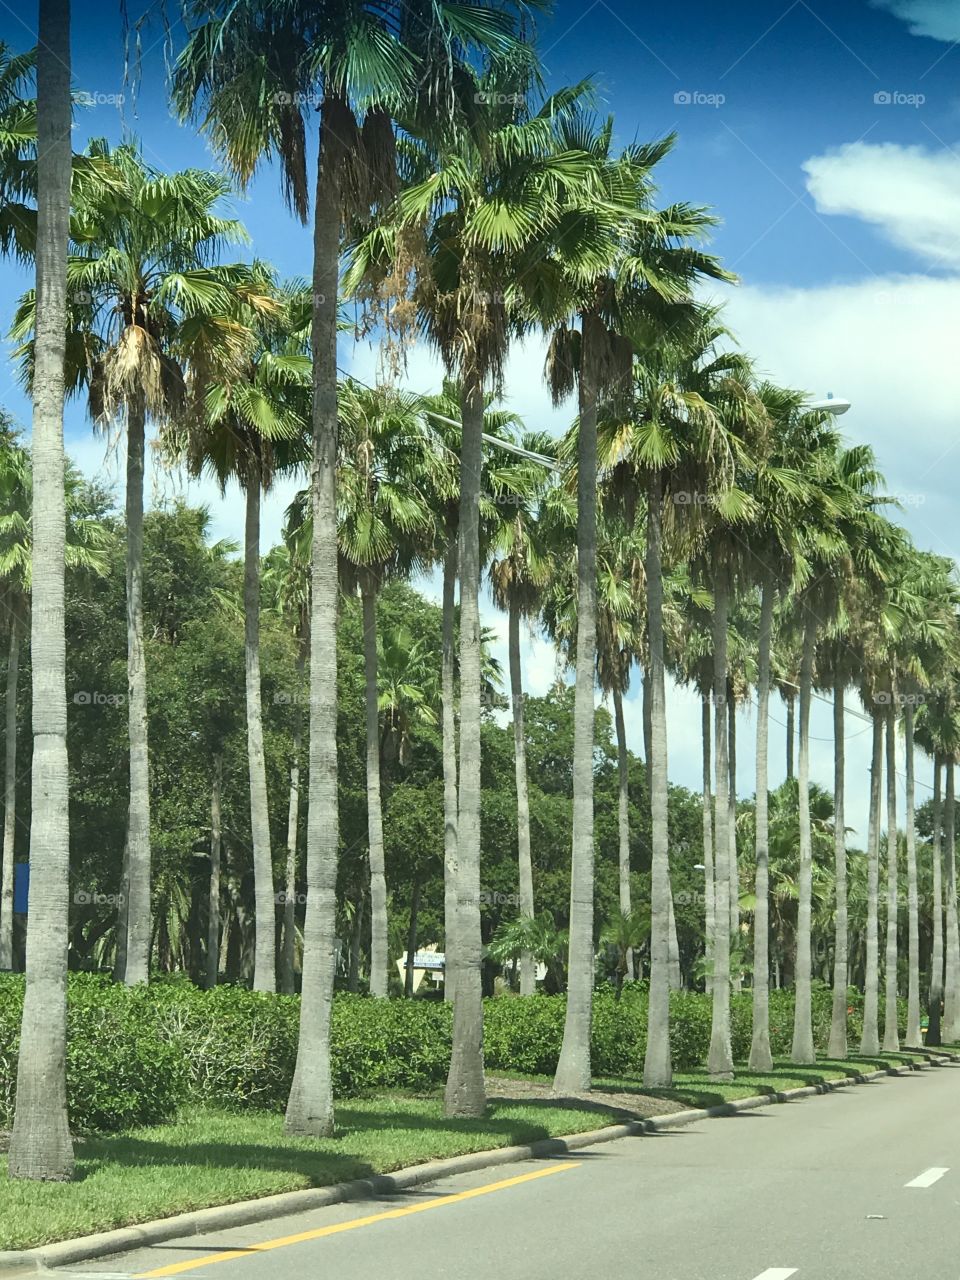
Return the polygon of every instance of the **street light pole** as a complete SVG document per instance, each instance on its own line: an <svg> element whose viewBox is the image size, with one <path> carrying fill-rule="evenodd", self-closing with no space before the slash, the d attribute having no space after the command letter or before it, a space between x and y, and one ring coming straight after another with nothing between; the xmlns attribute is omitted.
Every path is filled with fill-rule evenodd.
<svg viewBox="0 0 960 1280"><path fill-rule="evenodd" d="M841 398L835 398L832 392L828 394L827 399L813 402L807 407L812 411L825 411L837 416L844 414L851 408L851 401Z"/></svg>
<svg viewBox="0 0 960 1280"><path fill-rule="evenodd" d="M483 432L483 442L515 455L535 462L547 468L554 470L560 470L560 465L557 460L536 452L528 450L511 442ZM422 410L426 415L438 421L462 430L462 424L455 420L430 410Z"/></svg>

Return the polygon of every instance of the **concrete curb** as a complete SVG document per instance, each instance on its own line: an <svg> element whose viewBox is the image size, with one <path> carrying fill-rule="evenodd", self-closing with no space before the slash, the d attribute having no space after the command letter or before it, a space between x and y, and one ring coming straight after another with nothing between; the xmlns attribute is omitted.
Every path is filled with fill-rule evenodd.
<svg viewBox="0 0 960 1280"><path fill-rule="evenodd" d="M943 1061L960 1062L960 1056L952 1054L926 1055L923 1061L780 1092L747 1097L704 1109L692 1109L528 1144L483 1151L417 1165L396 1172L328 1186L291 1192L205 1209L22 1251L0 1252L0 1273L5 1279L42 1273L47 1269L89 1261L176 1238L227 1230L353 1200L383 1197L444 1178L534 1158L559 1156L591 1146L624 1138L667 1131L705 1119L726 1117L773 1104L778 1104L942 1065Z"/></svg>

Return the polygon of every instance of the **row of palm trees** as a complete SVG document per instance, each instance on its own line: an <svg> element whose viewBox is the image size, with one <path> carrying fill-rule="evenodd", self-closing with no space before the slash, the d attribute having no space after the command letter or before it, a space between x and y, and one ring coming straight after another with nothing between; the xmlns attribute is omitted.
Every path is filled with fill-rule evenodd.
<svg viewBox="0 0 960 1280"><path fill-rule="evenodd" d="M888 780L899 698L936 687L944 715L923 720L946 771L946 984L949 1023L960 977L953 863L952 684L956 604L948 566L913 550L883 513L870 451L843 447L828 416L795 393L762 383L731 345L718 312L696 301L702 280L731 278L697 243L713 219L685 203L659 208L652 175L673 141L613 150L613 122L595 118L588 82L542 97L526 6L405 0L387 10L353 1L227 0L188 14L189 37L176 62L172 100L183 118L196 120L241 186L264 161L276 161L292 212L310 216L306 132L319 103L312 284L281 286L261 263L222 265L222 249L243 233L215 210L227 186L215 175L154 173L133 148L95 143L70 163L69 18L64 0L41 0L35 145L17 105L2 196L27 206L17 247L30 246L29 199L35 191L37 287L16 318L34 403L32 883L25 1004L10 1171L17 1177L68 1178L73 1163L64 1100L67 824L63 635L64 509L62 415L64 393L83 391L95 421L123 426L127 440L128 640L131 767L122 976L138 982L149 976L150 877L148 763L140 556L145 438L151 422L173 455L244 487L247 742L258 921L254 986L274 990L273 890L259 711L259 502L275 468L301 465L308 437L310 481L296 543L311 586L296 596L310 689L307 848L299 1055L286 1118L288 1132L327 1135L334 1126L329 1047L337 872L336 625L341 558L348 560L365 609L373 992L386 992L386 904L378 791L375 595L385 572L444 564L443 692L446 944L454 1004L454 1044L445 1102L452 1116L483 1113L480 887L481 586L488 505L509 494L517 519L495 521L493 586L508 609L521 831L524 781L519 625L545 580L536 537L575 524L573 576L556 573L555 633L576 667L573 824L567 1014L555 1088L565 1093L589 1087L594 950L593 731L596 675L620 708L633 665L643 668L652 818L651 971L645 1083L670 1083L669 992L674 964L667 813L666 676L669 662L703 694L708 945L714 1016L709 1066L718 1077L730 1072L731 937L741 934L735 795L730 785L731 707L740 679L728 638L755 609L759 719L753 1066L768 1063L766 725L775 642L793 655L799 698L800 859L794 1059L812 1061L810 933L812 849L809 803L809 714L814 685L830 684L841 730L844 688L858 680L875 724L865 1049L875 1035L882 730L888 735ZM484 430L513 342L539 333L548 345L546 376L557 404L576 397L577 424L558 452L559 481L547 485L528 464L484 468ZM435 349L451 383L433 408L339 382L337 343L344 294L398 362L415 335ZM838 820L836 1034L846 1036L845 845ZM896 1035L896 874L888 876L886 1042ZM535 911L528 843L521 834L519 876L525 916ZM410 412L434 425L452 419L454 436L410 430ZM629 910L629 857L622 858L624 911ZM909 799L907 860L917 855ZM910 965L918 974L911 894ZM904 703L908 746L918 726ZM452 616L459 582L459 641Z"/></svg>

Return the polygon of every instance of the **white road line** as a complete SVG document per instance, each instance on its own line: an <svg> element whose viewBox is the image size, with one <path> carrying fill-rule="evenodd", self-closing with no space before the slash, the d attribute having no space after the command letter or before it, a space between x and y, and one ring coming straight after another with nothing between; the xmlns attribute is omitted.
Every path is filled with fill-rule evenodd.
<svg viewBox="0 0 960 1280"><path fill-rule="evenodd" d="M766 1270L755 1278L755 1280L786 1280L797 1273L798 1268L771 1268Z"/></svg>
<svg viewBox="0 0 960 1280"><path fill-rule="evenodd" d="M932 1167L923 1172L919 1176L904 1185L908 1188L928 1188L941 1179L949 1170L948 1168Z"/></svg>

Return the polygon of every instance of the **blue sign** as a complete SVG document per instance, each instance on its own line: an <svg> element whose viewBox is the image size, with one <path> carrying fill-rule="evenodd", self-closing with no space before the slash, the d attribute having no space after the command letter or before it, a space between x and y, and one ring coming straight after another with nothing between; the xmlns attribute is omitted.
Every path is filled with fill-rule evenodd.
<svg viewBox="0 0 960 1280"><path fill-rule="evenodd" d="M24 862L14 863L14 914L27 914L29 879L29 862Z"/></svg>

